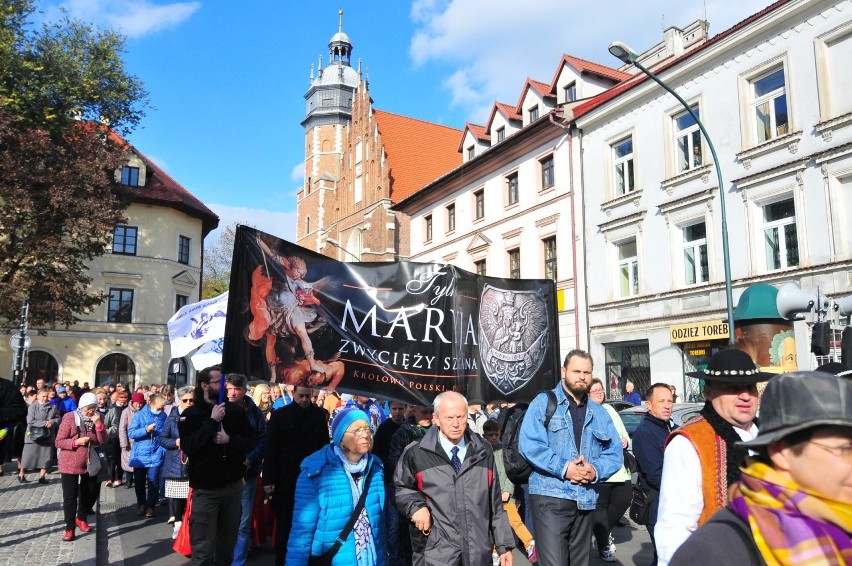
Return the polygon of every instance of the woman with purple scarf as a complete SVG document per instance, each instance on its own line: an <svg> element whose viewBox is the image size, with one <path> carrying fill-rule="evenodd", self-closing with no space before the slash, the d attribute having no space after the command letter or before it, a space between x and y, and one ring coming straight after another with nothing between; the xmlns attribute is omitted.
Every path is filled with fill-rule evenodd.
<svg viewBox="0 0 852 566"><path fill-rule="evenodd" d="M729 504L693 533L673 556L670 566L688 566L708 564L827 565L852 564L852 405L852 381L819 372L796 372L771 378L761 400L761 426L758 437L741 445L753 451L742 467L741 479L729 489Z"/></svg>

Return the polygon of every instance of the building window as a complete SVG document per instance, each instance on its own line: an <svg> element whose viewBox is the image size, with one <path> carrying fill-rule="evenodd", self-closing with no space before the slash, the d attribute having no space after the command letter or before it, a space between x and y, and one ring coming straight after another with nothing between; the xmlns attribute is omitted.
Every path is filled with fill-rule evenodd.
<svg viewBox="0 0 852 566"><path fill-rule="evenodd" d="M108 322L131 323L132 314L133 300L134 291L130 289L121 289L109 288L108 313Z"/></svg>
<svg viewBox="0 0 852 566"><path fill-rule="evenodd" d="M518 203L519 196L518 173L512 173L506 177L507 189L507 199L508 205L512 205Z"/></svg>
<svg viewBox="0 0 852 566"><path fill-rule="evenodd" d="M529 120L530 124L531 123L539 119L539 109L538 105L535 105L528 110Z"/></svg>
<svg viewBox="0 0 852 566"><path fill-rule="evenodd" d="M776 270L799 266L799 256L797 236L795 208L793 199L788 199L763 206L763 215L764 223L763 230L767 270Z"/></svg>
<svg viewBox="0 0 852 566"><path fill-rule="evenodd" d="M576 100L577 98L576 83L572 83L564 87L565 97L565 102L571 102Z"/></svg>
<svg viewBox="0 0 852 566"><path fill-rule="evenodd" d="M520 251L518 248L508 251L509 261L509 272L510 278L515 279L520 279Z"/></svg>
<svg viewBox="0 0 852 566"><path fill-rule="evenodd" d="M505 138L505 127L501 127L497 129L497 140L498 142L502 142Z"/></svg>
<svg viewBox="0 0 852 566"><path fill-rule="evenodd" d="M635 391L643 392L647 390L651 383L650 352L648 341L626 342L605 345L605 373L607 381L608 397L614 399L623 399L626 395L626 381L632 381Z"/></svg>
<svg viewBox="0 0 852 566"><path fill-rule="evenodd" d="M453 232L456 226L455 203L446 206L447 226L447 233Z"/></svg>
<svg viewBox="0 0 852 566"><path fill-rule="evenodd" d="M706 283L709 279L706 232L706 226L704 222L700 222L683 228L683 243L684 279L685 285L692 285L702 283Z"/></svg>
<svg viewBox="0 0 852 566"><path fill-rule="evenodd" d="M135 364L128 356L118 353L106 355L99 363L96 368L96 377L95 382L96 386L114 385L120 382L125 384L129 387L131 391L135 389Z"/></svg>
<svg viewBox="0 0 852 566"><path fill-rule="evenodd" d="M305 234L309 234L311 231L311 219L308 215L305 220Z"/></svg>
<svg viewBox="0 0 852 566"><path fill-rule="evenodd" d="M475 202L475 219L478 220L484 218L484 210L485 206L484 201L484 189L480 189L473 193Z"/></svg>
<svg viewBox="0 0 852 566"><path fill-rule="evenodd" d="M553 156L550 155L540 161L541 179L541 189L544 190L553 187L555 182L554 175L554 165Z"/></svg>
<svg viewBox="0 0 852 566"><path fill-rule="evenodd" d="M179 311L182 308L188 304L189 297L186 295L176 294L175 307L175 312Z"/></svg>
<svg viewBox="0 0 852 566"><path fill-rule="evenodd" d="M612 146L614 169L613 171L616 196L620 196L625 194L634 190L634 170L633 151L632 136L617 143Z"/></svg>
<svg viewBox="0 0 852 566"><path fill-rule="evenodd" d="M487 260L483 259L475 262L474 261L475 273L480 276L486 276L486 261Z"/></svg>
<svg viewBox="0 0 852 566"><path fill-rule="evenodd" d="M112 254L129 255L136 255L137 239L137 227L123 226L117 226L114 231L113 237L112 250Z"/></svg>
<svg viewBox="0 0 852 566"><path fill-rule="evenodd" d="M139 168L137 167L123 166L121 173L121 184L127 186L135 187L139 186Z"/></svg>
<svg viewBox="0 0 852 566"><path fill-rule="evenodd" d="M635 238L618 244L618 272L620 293L622 297L627 297L639 294L639 282L638 265L637 246Z"/></svg>
<svg viewBox="0 0 852 566"><path fill-rule="evenodd" d="M178 245L178 251L177 262L188 265L190 261L190 250L191 238L186 236L180 235Z"/></svg>
<svg viewBox="0 0 852 566"><path fill-rule="evenodd" d="M788 115L784 69L781 67L752 81L754 114L758 144L788 133Z"/></svg>
<svg viewBox="0 0 852 566"><path fill-rule="evenodd" d="M679 173L701 166L703 163L702 157L701 134L697 123L688 111L674 116L675 130L676 161ZM700 117L698 107L696 106L691 108L695 115Z"/></svg>
<svg viewBox="0 0 852 566"><path fill-rule="evenodd" d="M470 160L474 158L475 156L475 147L470 145L467 149L467 159Z"/></svg>
<svg viewBox="0 0 852 566"><path fill-rule="evenodd" d="M557 279L556 240L555 236L543 240L544 254L544 272L545 278L555 280Z"/></svg>
<svg viewBox="0 0 852 566"><path fill-rule="evenodd" d="M431 242L433 235L433 218L431 214L424 217L425 229L425 242Z"/></svg>

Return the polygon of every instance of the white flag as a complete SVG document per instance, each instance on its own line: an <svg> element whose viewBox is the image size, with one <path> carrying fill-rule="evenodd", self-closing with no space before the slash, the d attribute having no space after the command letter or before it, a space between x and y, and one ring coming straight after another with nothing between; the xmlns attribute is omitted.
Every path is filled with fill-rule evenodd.
<svg viewBox="0 0 852 566"><path fill-rule="evenodd" d="M193 350L212 340L224 338L228 296L227 292L220 296L184 306L169 320L167 324L171 349L171 357L175 358L184 356Z"/></svg>
<svg viewBox="0 0 852 566"><path fill-rule="evenodd" d="M223 337L206 343L201 346L196 353L191 356L191 359L194 369L199 370L215 365L220 364L222 360L223 344Z"/></svg>

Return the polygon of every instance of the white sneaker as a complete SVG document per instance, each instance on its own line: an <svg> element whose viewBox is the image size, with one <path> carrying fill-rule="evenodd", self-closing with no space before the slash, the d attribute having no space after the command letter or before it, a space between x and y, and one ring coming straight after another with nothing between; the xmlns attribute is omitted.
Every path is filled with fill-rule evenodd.
<svg viewBox="0 0 852 566"><path fill-rule="evenodd" d="M608 539L608 546L607 548L613 556L616 554L616 545L615 545L613 536L610 532Z"/></svg>
<svg viewBox="0 0 852 566"><path fill-rule="evenodd" d="M181 521L175 521L172 536L172 540L176 539L179 533L182 523Z"/></svg>
<svg viewBox="0 0 852 566"><path fill-rule="evenodd" d="M171 524L170 525L175 523L175 518L174 516L170 516L168 520L167 519L167 524Z"/></svg>
<svg viewBox="0 0 852 566"><path fill-rule="evenodd" d="M605 548L605 549L599 552L599 557L605 562L616 562L616 558L614 557L614 553L611 552L609 548Z"/></svg>

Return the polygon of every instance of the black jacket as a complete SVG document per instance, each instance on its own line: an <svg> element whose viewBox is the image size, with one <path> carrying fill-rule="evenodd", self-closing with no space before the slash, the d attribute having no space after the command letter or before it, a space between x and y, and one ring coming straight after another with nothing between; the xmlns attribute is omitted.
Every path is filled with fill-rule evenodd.
<svg viewBox="0 0 852 566"><path fill-rule="evenodd" d="M293 496L303 459L330 443L327 424L328 414L326 410L311 404L307 409L303 409L295 402L274 411L266 429L266 441L263 465L263 485L276 485L276 494Z"/></svg>
<svg viewBox="0 0 852 566"><path fill-rule="evenodd" d="M760 554L750 529L740 517L727 508L723 508L712 516L709 521L696 530L677 550L669 563L672 566L693 566L726 564L735 565L766 566L766 562Z"/></svg>
<svg viewBox="0 0 852 566"><path fill-rule="evenodd" d="M648 520L648 525L655 525L657 521L657 516L659 501L659 495L663 464L663 447L666 439L671 429L668 422L647 413L633 433L632 442L632 450L637 462L639 485L647 493L654 494Z"/></svg>
<svg viewBox="0 0 852 566"><path fill-rule="evenodd" d="M420 441L431 427L421 427L410 420L406 420L393 435L391 439L389 452L387 462L383 462L386 475L389 475L392 479L399 460L405 448L413 442Z"/></svg>
<svg viewBox="0 0 852 566"><path fill-rule="evenodd" d="M178 425L182 449L188 458L187 468L191 488L215 489L243 478L246 472L245 461L247 455L256 443L256 433L250 424L242 407L228 402L225 403L226 412L222 422L222 429L231 437L226 445L215 445L214 439L218 429L218 423L210 417L213 406L205 402L197 403L186 410L180 417Z"/></svg>
<svg viewBox="0 0 852 566"><path fill-rule="evenodd" d="M15 425L24 423L27 415L28 408L19 389L11 381L0 378L0 428L7 427L13 428ZM10 429L9 436L11 437L12 433Z"/></svg>
<svg viewBox="0 0 852 566"><path fill-rule="evenodd" d="M373 443L372 453L382 460L386 472L384 478L387 485L392 484L393 468L389 464L389 458L391 447L391 442L394 435L399 429L402 424L395 423L392 419L388 418L379 426L374 436Z"/></svg>

